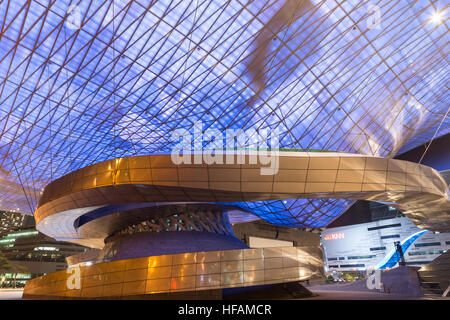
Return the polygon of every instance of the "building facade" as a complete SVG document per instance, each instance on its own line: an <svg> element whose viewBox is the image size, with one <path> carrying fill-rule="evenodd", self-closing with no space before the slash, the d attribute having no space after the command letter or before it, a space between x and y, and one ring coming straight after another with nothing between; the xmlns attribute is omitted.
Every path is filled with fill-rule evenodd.
<svg viewBox="0 0 450 320"><path fill-rule="evenodd" d="M383 267L380 263L396 249L395 244L404 240L413 235L423 231L414 225L414 223L406 217L400 217L398 218L387 219L361 224L325 229L322 235L322 241L325 257L325 269L327 273L334 271L344 271L365 270L371 267ZM443 233L426 231L412 241L403 253L406 265L421 267L429 263L450 249L450 233ZM383 269L390 268L397 266L399 261L393 261L388 268L386 265Z"/></svg>
<svg viewBox="0 0 450 320"><path fill-rule="evenodd" d="M0 211L0 235L17 230L24 228L31 227L35 225L34 216L26 215L16 212Z"/></svg>
<svg viewBox="0 0 450 320"><path fill-rule="evenodd" d="M15 271L7 271L0 274L0 287L24 286L27 281L31 279L67 268L66 257L86 251L84 247L66 242L57 241L39 232L33 227L5 234L0 239L0 249L11 265L20 267Z"/></svg>

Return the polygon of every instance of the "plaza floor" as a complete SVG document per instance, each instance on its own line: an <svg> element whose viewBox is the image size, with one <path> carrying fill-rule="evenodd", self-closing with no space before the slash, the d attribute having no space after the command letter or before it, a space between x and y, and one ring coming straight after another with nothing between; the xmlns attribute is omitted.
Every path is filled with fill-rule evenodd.
<svg viewBox="0 0 450 320"><path fill-rule="evenodd" d="M22 298L23 289L0 289L0 300L17 300Z"/></svg>
<svg viewBox="0 0 450 320"><path fill-rule="evenodd" d="M331 288L321 288L321 286L309 287L308 289L316 295L310 298L303 298L300 300L450 300L450 297L428 296L428 295L421 297L413 297L400 295L388 294L377 292L348 291L339 287ZM18 300L22 298L23 289L0 289L0 300Z"/></svg>

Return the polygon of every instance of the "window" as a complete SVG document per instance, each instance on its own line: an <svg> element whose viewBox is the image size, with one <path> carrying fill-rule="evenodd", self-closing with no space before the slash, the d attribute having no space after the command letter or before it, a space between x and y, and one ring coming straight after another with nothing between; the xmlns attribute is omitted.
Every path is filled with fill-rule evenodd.
<svg viewBox="0 0 450 320"><path fill-rule="evenodd" d="M364 256L349 256L348 258L349 260L354 259L370 259L376 257L376 255L368 255Z"/></svg>
<svg viewBox="0 0 450 320"><path fill-rule="evenodd" d="M415 244L415 247L420 247L435 246L439 246L442 244L439 242L433 242L431 243L421 243Z"/></svg>
<svg viewBox="0 0 450 320"><path fill-rule="evenodd" d="M446 252L446 250L433 250L431 251L427 251L413 252L409 252L408 255L411 256L423 255L434 254L441 254Z"/></svg>
<svg viewBox="0 0 450 320"><path fill-rule="evenodd" d="M378 247L370 248L370 251L373 251L386 250L386 247L382 246L384 247Z"/></svg>
<svg viewBox="0 0 450 320"><path fill-rule="evenodd" d="M344 268L350 268L361 267L365 267L365 264L351 264L347 265L342 265L339 267Z"/></svg>
<svg viewBox="0 0 450 320"><path fill-rule="evenodd" d="M335 258L328 258L328 261L336 261L339 259Z"/></svg>
<svg viewBox="0 0 450 320"><path fill-rule="evenodd" d="M432 261L409 261L411 262L406 262L406 265L410 265L423 264L427 264L431 262Z"/></svg>
<svg viewBox="0 0 450 320"><path fill-rule="evenodd" d="M387 235L385 236L381 236L381 239L387 239L396 238L400 238L400 235Z"/></svg>
<svg viewBox="0 0 450 320"><path fill-rule="evenodd" d="M399 223L395 224L393 224L381 226L374 227L368 228L368 231L372 231L377 230L388 228L396 227L400 227L402 225Z"/></svg>

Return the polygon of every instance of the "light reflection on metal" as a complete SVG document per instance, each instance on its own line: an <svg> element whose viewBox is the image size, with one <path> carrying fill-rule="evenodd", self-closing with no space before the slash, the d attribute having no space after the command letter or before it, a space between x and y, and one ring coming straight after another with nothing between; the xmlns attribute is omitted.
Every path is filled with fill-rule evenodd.
<svg viewBox="0 0 450 320"><path fill-rule="evenodd" d="M45 189L35 214L38 230L53 237L78 240L89 246L89 239L81 239L73 223L77 218L94 210L110 205L136 204L162 202L166 203L209 202L213 199L215 203L232 205L246 210L246 204L254 201L305 198L333 198L367 200L389 202L404 213L419 227L437 231L450 231L449 213L450 203L447 196L448 186L436 170L426 166L406 161L350 154L332 153L280 152L279 171L276 175L268 177L255 174L259 169L259 165L174 165L170 159L170 155L159 155L122 158L119 165L108 171L108 166L117 161L106 161L78 170L51 183ZM270 222L270 218L258 213L260 217ZM303 227L300 216L296 226Z"/></svg>
<svg viewBox="0 0 450 320"><path fill-rule="evenodd" d="M24 290L24 297L42 296L76 298L92 298L115 297L162 293L170 293L188 291L196 291L250 286L306 280L323 276L323 254L320 247L309 247L288 247L248 249L188 253L156 256L100 263L87 266L80 266L80 288L67 288L67 272L63 270L28 281Z"/></svg>

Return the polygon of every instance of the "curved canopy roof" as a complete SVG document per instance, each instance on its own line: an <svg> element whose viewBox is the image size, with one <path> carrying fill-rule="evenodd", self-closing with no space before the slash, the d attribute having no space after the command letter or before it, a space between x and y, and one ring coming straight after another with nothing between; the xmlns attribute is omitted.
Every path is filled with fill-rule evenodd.
<svg viewBox="0 0 450 320"><path fill-rule="evenodd" d="M277 129L281 134L281 147L328 150L392 157L450 131L450 120L445 118L448 108L448 24L429 17L444 9L445 1L381 1L375 8L365 1L306 0L266 1L196 1L60 1L20 0L0 2L0 209L33 213L43 187L53 180L79 168L105 160L128 156L171 152L170 132L178 128L191 129L194 122L200 120L208 127L223 130L230 128ZM285 200L247 203L258 214L277 212L276 224L299 226L298 221L311 221L310 226L323 226L342 212L350 202L343 200ZM304 219L313 213L324 219Z"/></svg>

